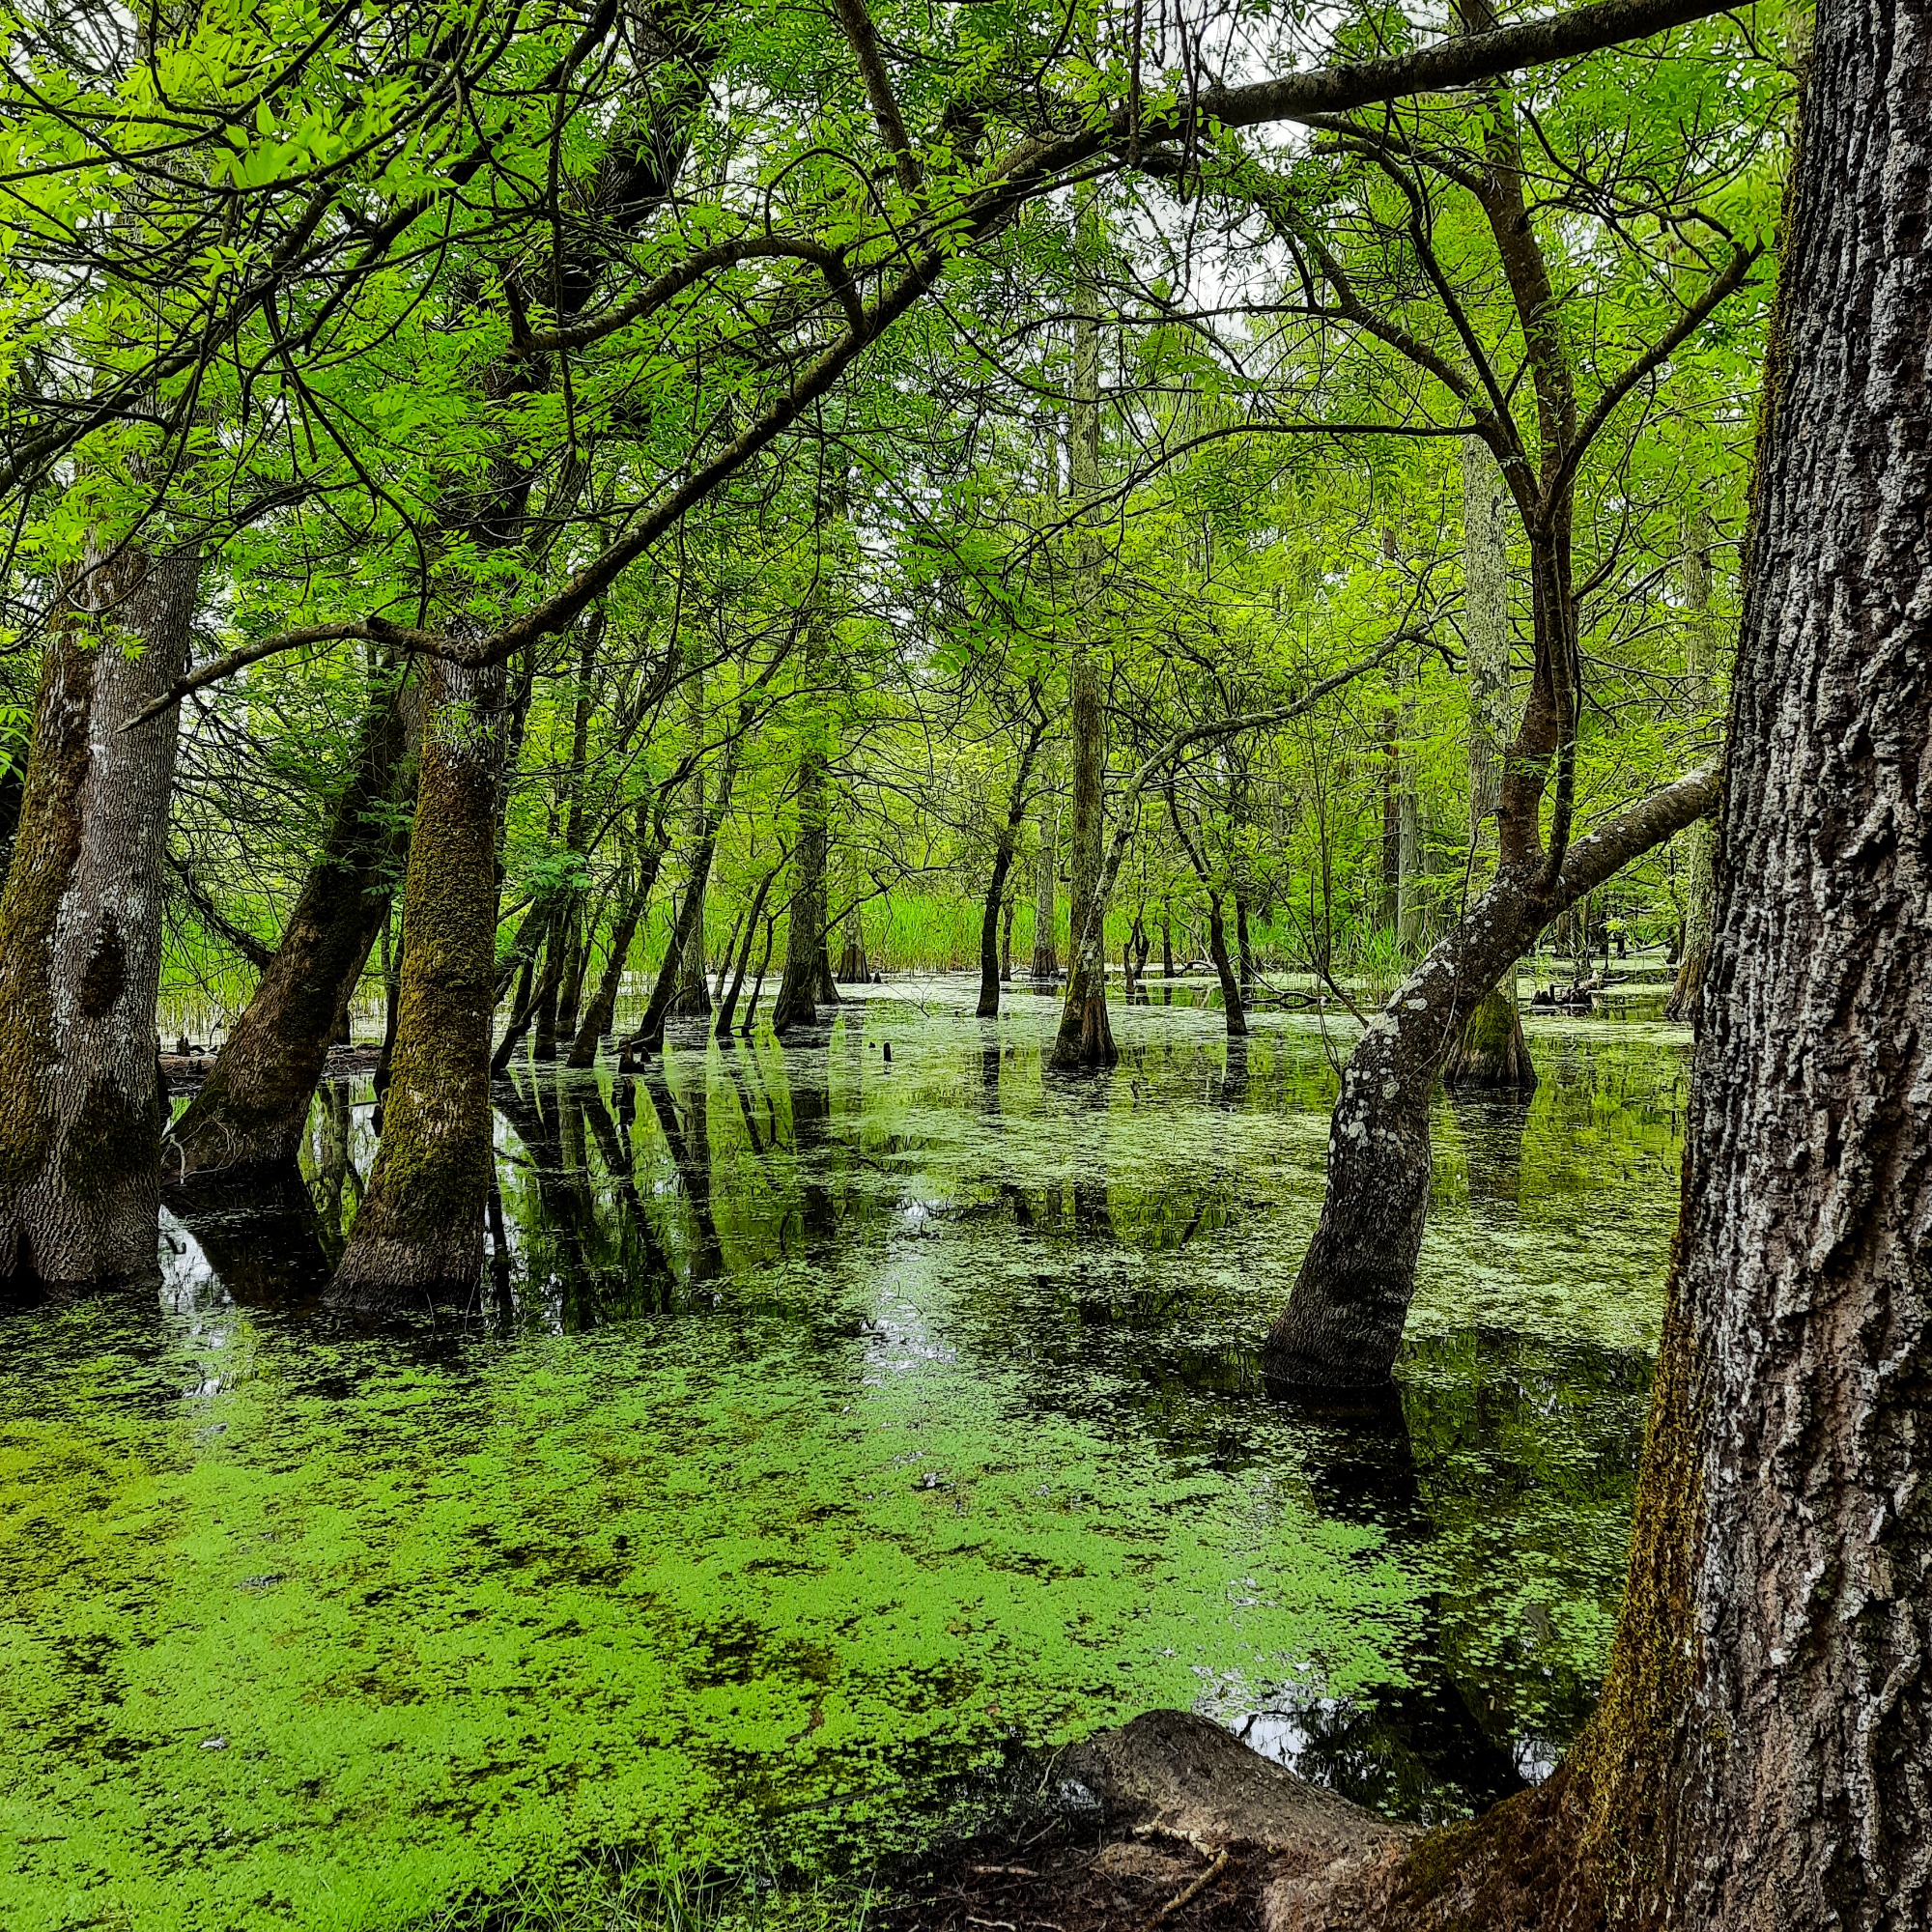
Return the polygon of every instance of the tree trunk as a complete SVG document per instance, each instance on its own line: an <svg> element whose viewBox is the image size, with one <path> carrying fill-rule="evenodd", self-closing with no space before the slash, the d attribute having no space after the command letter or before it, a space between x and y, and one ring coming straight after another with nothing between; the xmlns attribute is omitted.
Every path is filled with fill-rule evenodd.
<svg viewBox="0 0 1932 1932"><path fill-rule="evenodd" d="M378 932L388 919L394 872L408 844L404 810L410 771L410 701L393 677L383 676L369 695L351 773L338 800L318 856L251 999L232 1029L208 1080L173 1126L163 1151L163 1171L172 1185L217 1174L240 1178L255 1168L284 1165L296 1157L330 1042L339 1030Z"/></svg>
<svg viewBox="0 0 1932 1932"><path fill-rule="evenodd" d="M1107 744L1101 670L1094 636L1100 628L1105 554L1099 532L1083 522L1076 538L1081 605L1075 620L1080 626L1069 671L1068 724L1071 746L1071 919L1066 997L1049 1066L1064 1073L1105 1069L1119 1061L1106 1005L1105 895L1101 889L1104 832L1104 782ZM1095 255L1101 242L1097 212L1090 198L1081 216L1079 311L1075 316L1072 393L1068 435L1070 497L1076 509L1085 512L1098 493L1100 478L1099 329Z"/></svg>
<svg viewBox="0 0 1932 1932"><path fill-rule="evenodd" d="M854 905L843 922L841 951L835 978L838 981L845 983L867 983L872 976L866 945L863 913L859 905Z"/></svg>
<svg viewBox="0 0 1932 1932"><path fill-rule="evenodd" d="M1501 980L1476 1003L1441 1070L1444 1086L1531 1093L1539 1083L1522 1032L1513 962Z"/></svg>
<svg viewBox="0 0 1932 1932"><path fill-rule="evenodd" d="M1244 1037L1248 1031L1241 989L1230 960L1227 946L1221 895L1211 890L1208 895L1209 920L1209 951L1223 995L1227 1034L1232 1037Z"/></svg>
<svg viewBox="0 0 1932 1932"><path fill-rule="evenodd" d="M428 678L415 821L404 894L404 943L398 1030L380 1152L330 1293L336 1303L378 1310L444 1289L468 1289L480 1272L491 1161L489 1076L491 1016L495 1002L496 824L505 736L505 674L501 665L472 669L438 660Z"/></svg>
<svg viewBox="0 0 1932 1932"><path fill-rule="evenodd" d="M798 835L792 862L792 894L787 922L787 940L782 978L773 1015L773 1030L780 1037L816 1022L825 954L825 881L827 851L825 757L815 742L809 742L800 753L797 810Z"/></svg>
<svg viewBox="0 0 1932 1932"><path fill-rule="evenodd" d="M615 1009L634 939L658 875L668 844L660 827L645 848L636 884L623 900L613 930L607 963L594 996L584 1012L565 1064L570 1068L583 1068L594 1065L599 1041L612 1030Z"/></svg>
<svg viewBox="0 0 1932 1932"><path fill-rule="evenodd" d="M1037 983L1052 985L1057 980L1059 971L1056 933L1059 854L1059 810L1057 798L1050 793L1043 797L1037 813L1038 837L1035 883L1035 918L1032 977Z"/></svg>
<svg viewBox="0 0 1932 1932"><path fill-rule="evenodd" d="M1056 1072L1091 1071L1112 1066L1120 1058L1112 1036L1106 1002L1105 900L1099 892L1104 823L1102 793L1105 754L1105 724L1098 661L1091 645L1076 648L1070 679L1069 725L1072 742L1071 928L1066 997L1050 1065Z"/></svg>
<svg viewBox="0 0 1932 1932"><path fill-rule="evenodd" d="M1001 960L998 940L998 926L1009 875L1023 831L1027 791L1047 723L1044 707L1040 706L1035 689L1035 720L1023 744L1007 813L997 838L992 868L982 911L980 938L980 985L976 1013L979 1018L996 1016L1000 1010Z"/></svg>
<svg viewBox="0 0 1932 1932"><path fill-rule="evenodd" d="M1686 835L1687 861L1684 939L1676 979L1665 1009L1666 1019L1695 1023L1700 1011L1702 983L1713 932L1715 828L1701 820ZM1687 619L1685 705L1693 725L1702 722L1713 705L1717 644L1710 613L1711 578L1709 554L1712 533L1709 517L1700 507L1688 520L1682 572Z"/></svg>
<svg viewBox="0 0 1932 1932"><path fill-rule="evenodd" d="M741 715L739 730L725 751L718 774L716 795L703 824L697 846L688 856L688 878L656 986L636 1034L624 1043L620 1066L634 1054L655 1055L663 1050L666 1022L677 999L683 962L688 960L691 936L704 916L706 890L718 837L728 814L738 761L750 720ZM710 1011L707 988L705 1015Z"/></svg>
<svg viewBox="0 0 1932 1932"><path fill-rule="evenodd" d="M712 1010L706 969L705 935L705 903L711 854L707 834L709 819L706 798L707 781L701 761L695 766L690 779L686 860L688 882L685 896L687 904L696 898L693 915L680 955L674 991L669 1009L671 1016L683 1018L707 1017ZM702 749L705 726L702 675L695 665L687 673L686 689L688 724L695 753ZM704 858L703 877L696 872L700 849Z"/></svg>
<svg viewBox="0 0 1932 1932"><path fill-rule="evenodd" d="M156 557L131 547L103 561L92 543L86 564L56 613L45 649L19 824L0 907L0 1277L68 1287L149 1277L155 1272L164 1100L159 1088L156 1007L160 966L163 860L179 724L175 707L131 731L124 724L182 675L199 588L200 555L190 549Z"/></svg>
<svg viewBox="0 0 1932 1932"><path fill-rule="evenodd" d="M1320 1220L1289 1301L1266 1341L1264 1364L1283 1384L1347 1387L1379 1383L1390 1375L1409 1302L1431 1185L1429 1098L1438 1072L1471 1010L1499 980L1554 913L1713 807L1719 787L1715 774L1703 771L1653 794L1572 847L1554 885L1545 895L1519 870L1504 871L1405 980L1361 1038L1345 1071L1330 1131L1326 1191Z"/></svg>
<svg viewBox="0 0 1932 1932"><path fill-rule="evenodd" d="M742 944L738 951L731 984L719 1005L715 1036L721 1042L730 1038L735 1009L743 988L758 920L762 914L770 890L778 875L779 867L773 867L765 875L758 887L744 925Z"/></svg>
<svg viewBox="0 0 1932 1932"><path fill-rule="evenodd" d="M1736 1928L1904 1932L1932 1922L1932 1450L1924 1420L1932 1402L1932 934L1926 781L1932 669L1918 612L1932 592L1923 527L1932 485L1932 393L1926 350L1932 297L1932 103L1919 59L1932 11L1918 3L1822 10L1806 89L1771 360L1719 849L1716 923L1687 1123L1682 1224L1637 1498L1628 1590L1601 1705L1556 1780L1412 1860L1383 1923Z"/></svg>
<svg viewBox="0 0 1932 1932"><path fill-rule="evenodd" d="M1468 673L1469 725L1467 744L1470 809L1471 874L1482 846L1485 826L1494 817L1499 798L1502 750L1510 735L1508 684L1510 622L1505 520L1507 493L1493 458L1479 438L1463 439L1464 622ZM1475 1006L1442 1070L1445 1085L1527 1092L1538 1084L1519 1012L1515 965Z"/></svg>

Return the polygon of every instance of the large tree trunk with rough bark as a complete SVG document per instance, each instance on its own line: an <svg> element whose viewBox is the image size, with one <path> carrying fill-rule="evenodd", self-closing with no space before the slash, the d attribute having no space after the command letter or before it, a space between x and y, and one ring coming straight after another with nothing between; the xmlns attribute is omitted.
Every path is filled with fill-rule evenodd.
<svg viewBox="0 0 1932 1932"><path fill-rule="evenodd" d="M330 1292L336 1303L379 1310L473 1284L482 1265L484 1214L491 1170L490 1018L495 1004L496 822L505 738L505 673L501 666L471 668L438 661L428 679L416 810L405 888L399 1023L380 1152Z"/></svg>
<svg viewBox="0 0 1932 1932"><path fill-rule="evenodd" d="M166 829L179 726L173 707L131 731L123 726L183 673L199 585L199 554L189 549L156 557L131 546L105 559L93 547L54 619L45 650L18 830L0 905L0 1277L66 1289L149 1276L156 1266L163 1098L159 1088L156 1020Z"/></svg>
<svg viewBox="0 0 1932 1932"><path fill-rule="evenodd" d="M164 1172L172 1184L219 1174L235 1178L295 1160L330 1041L336 1037L373 944L388 914L396 867L408 843L404 810L410 767L409 698L394 677L378 679L361 724L353 769L336 804L323 845L252 997L232 1030L209 1079L171 1129L163 1154Z"/></svg>
<svg viewBox="0 0 1932 1932"><path fill-rule="evenodd" d="M1653 794L1572 847L1554 884L1546 893L1517 870L1504 871L1404 981L1360 1039L1345 1071L1329 1137L1327 1182L1321 1215L1288 1303L1266 1341L1264 1366L1281 1383L1304 1386L1362 1386L1387 1380L1413 1291L1414 1273L1431 1190L1430 1094L1443 1063L1472 1011L1555 913L1714 807L1719 789L1716 775L1704 771Z"/></svg>
<svg viewBox="0 0 1932 1932"><path fill-rule="evenodd" d="M1843 1932L1904 1932L1932 1923L1932 651L1920 614L1932 596L1925 526L1932 491L1932 91L1925 82L1932 6L1866 2L1820 13L1787 221L1719 843L1716 922L1687 1125L1682 1224L1637 1498L1628 1591L1602 1701L1557 1779L1410 1860L1376 1922L1398 1927L1843 1928Z"/></svg>

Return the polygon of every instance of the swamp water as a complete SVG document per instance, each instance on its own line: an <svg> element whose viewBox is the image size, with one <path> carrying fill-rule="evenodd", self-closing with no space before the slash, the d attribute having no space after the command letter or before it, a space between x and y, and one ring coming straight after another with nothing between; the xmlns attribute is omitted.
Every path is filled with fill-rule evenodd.
<svg viewBox="0 0 1932 1932"><path fill-rule="evenodd" d="M674 1838L848 1873L925 1837L1020 1774L1021 1754L1164 1704L1201 1708L1315 1778L1408 1816L1451 1816L1547 1771L1586 1711L1608 1647L1675 1202L1685 1037L1644 1023L1532 1022L1542 1086L1531 1103L1437 1099L1436 1197L1394 1407L1319 1418L1269 1398L1252 1353L1287 1290L1317 1211L1334 1074L1316 1022L1264 1015L1232 1061L1216 1009L1117 1006L1122 1063L1110 1080L1061 1086L1039 1076L1058 1006L1018 992L997 1023L969 1018L973 982L953 979L867 989L816 1045L717 1048L676 1029L664 1068L636 1083L546 1070L499 1090L500 1253L470 1311L372 1333L323 1313L317 1295L373 1151L366 1093L318 1096L305 1202L163 1225L161 1291L0 1317L0 1927L392 1928L509 1887L535 1864Z"/></svg>

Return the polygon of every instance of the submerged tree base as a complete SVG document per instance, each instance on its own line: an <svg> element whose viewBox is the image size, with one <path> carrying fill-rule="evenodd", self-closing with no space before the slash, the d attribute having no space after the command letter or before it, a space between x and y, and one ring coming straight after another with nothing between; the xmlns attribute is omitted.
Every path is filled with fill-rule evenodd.
<svg viewBox="0 0 1932 1932"><path fill-rule="evenodd" d="M1470 1014L1443 1067L1442 1082L1449 1087L1503 1090L1529 1093L1537 1087L1537 1075L1528 1051L1517 1001L1506 984L1490 991Z"/></svg>

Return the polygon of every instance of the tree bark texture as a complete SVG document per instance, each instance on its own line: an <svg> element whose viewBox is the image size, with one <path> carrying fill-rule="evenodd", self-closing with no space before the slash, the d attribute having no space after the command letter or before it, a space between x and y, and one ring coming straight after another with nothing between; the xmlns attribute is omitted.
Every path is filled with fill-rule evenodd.
<svg viewBox="0 0 1932 1932"><path fill-rule="evenodd" d="M1430 1094L1443 1063L1474 1006L1493 987L1554 913L1713 807L1719 790L1716 775L1701 771L1653 794L1574 845L1553 888L1546 895L1517 871L1504 871L1398 988L1357 1045L1345 1070L1329 1136L1327 1182L1321 1215L1288 1303L1266 1341L1264 1359L1269 1375L1286 1384L1348 1387L1384 1382L1392 1369L1409 1301L1431 1187Z"/></svg>
<svg viewBox="0 0 1932 1932"><path fill-rule="evenodd" d="M329 1043L339 1029L378 932L388 916L395 870L408 844L404 812L411 771L409 715L412 699L386 678L371 694L359 731L354 765L336 804L323 845L253 995L233 1028L209 1079L173 1126L163 1152L163 1169L171 1184L285 1165L297 1155Z"/></svg>
<svg viewBox="0 0 1932 1932"><path fill-rule="evenodd" d="M1804 100L1770 363L1718 852L1715 927L1687 1120L1682 1221L1638 1490L1628 1590L1599 1710L1556 1779L1412 1861L1381 1923L1404 1927L1464 1925L1899 1932L1932 1923L1932 643L1923 615L1932 592L1924 519L1932 497L1932 6L1854 3L1821 11ZM1538 1815L1556 1856L1525 1864Z"/></svg>
<svg viewBox="0 0 1932 1932"><path fill-rule="evenodd" d="M474 1282L483 1257L483 1220L491 1172L490 1018L495 1003L496 827L506 726L505 674L501 666L471 668L439 661L428 675L416 810L405 889L399 1023L380 1151L330 1292L337 1303L379 1309Z"/></svg>
<svg viewBox="0 0 1932 1932"><path fill-rule="evenodd" d="M104 558L93 550L65 598L45 649L18 830L0 905L0 1276L66 1289L150 1276L155 1269L164 1101L159 1088L156 1017L166 830L179 727L173 707L131 731L123 725L184 673L200 579L200 555L190 549L156 556L131 547Z"/></svg>
<svg viewBox="0 0 1932 1932"><path fill-rule="evenodd" d="M1720 832L1717 917L1689 1118L1678 1295L1694 1480L1633 1564L1633 1584L1681 1581L1676 1620L1624 1625L1630 1717L1670 1747L1655 1786L1625 1756L1600 1765L1605 1855L1630 1847L1618 1892L1639 1898L1654 1866L1671 1921L1762 1932L1774 1927L1907 1928L1932 1923L1932 646L1927 509L1932 500L1932 6L1866 2L1821 10L1787 225ZM1667 1488L1669 1444L1653 1441L1646 1481Z"/></svg>

